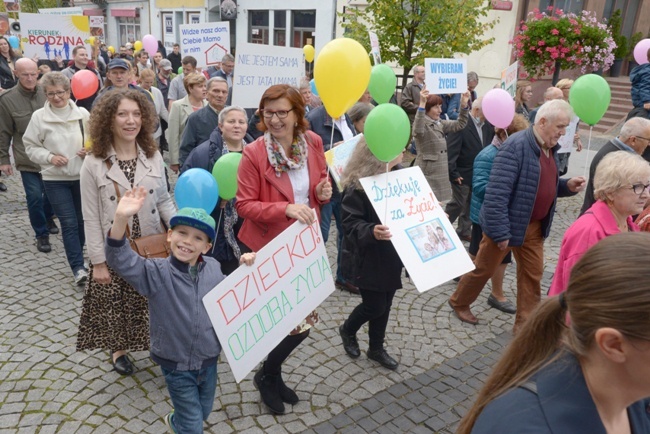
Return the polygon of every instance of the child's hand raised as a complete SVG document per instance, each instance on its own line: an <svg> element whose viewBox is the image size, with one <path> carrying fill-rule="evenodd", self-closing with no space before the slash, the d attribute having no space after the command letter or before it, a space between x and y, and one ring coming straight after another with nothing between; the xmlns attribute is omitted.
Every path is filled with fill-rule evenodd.
<svg viewBox="0 0 650 434"><path fill-rule="evenodd" d="M240 265L244 264L248 266L252 266L254 262L256 257L256 253L252 252L253 253L245 253L241 255L240 260Z"/></svg>
<svg viewBox="0 0 650 434"><path fill-rule="evenodd" d="M136 214L143 206L148 191L143 187L139 187L136 187L131 190L127 190L119 202L116 211L116 216L128 218Z"/></svg>

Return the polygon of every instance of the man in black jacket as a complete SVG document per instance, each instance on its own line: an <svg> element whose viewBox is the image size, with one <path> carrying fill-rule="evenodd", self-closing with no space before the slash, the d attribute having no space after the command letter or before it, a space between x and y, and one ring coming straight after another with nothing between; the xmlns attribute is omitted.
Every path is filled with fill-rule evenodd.
<svg viewBox="0 0 650 434"><path fill-rule="evenodd" d="M472 186L472 180L474 159L483 148L491 143L494 136L494 127L486 120L482 111L482 98L478 98L473 104L470 113L470 119L463 130L448 135L447 139L448 151L448 165L453 197L446 207L445 212L449 215L449 219L452 224L458 218L458 225L457 232L460 238L469 241L471 237L471 222L469 217Z"/></svg>
<svg viewBox="0 0 650 434"><path fill-rule="evenodd" d="M592 160L589 171L589 177L582 208L579 215L583 214L595 203L593 179L598 165L604 156L611 152L622 151L634 152L640 155L642 155L650 143L650 120L640 117L636 117L629 120L624 124L618 137L614 138L604 145L596 154Z"/></svg>

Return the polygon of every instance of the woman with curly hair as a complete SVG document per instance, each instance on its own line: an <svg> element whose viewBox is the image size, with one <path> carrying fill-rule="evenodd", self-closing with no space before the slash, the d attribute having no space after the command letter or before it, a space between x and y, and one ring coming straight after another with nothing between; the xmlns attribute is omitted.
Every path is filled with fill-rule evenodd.
<svg viewBox="0 0 650 434"><path fill-rule="evenodd" d="M149 327L147 301L111 269L107 266L104 251L105 236L109 231L118 202L125 192L136 187L144 187L149 193L142 208L129 222L128 236L132 239L164 232L176 210L175 206L168 192L164 174L164 163L153 137L153 127L156 123L156 114L153 106L142 92L135 90L115 90L105 94L91 112L89 132L93 142L90 153L85 159L81 171L81 190L85 232L90 263L89 274L83 301L77 344L77 350L108 349L112 355L112 363L115 371L123 375L132 375L134 368L127 355L127 350L144 351L149 349Z"/></svg>
<svg viewBox="0 0 650 434"><path fill-rule="evenodd" d="M350 276L352 285L358 286L362 301L339 328L345 352L352 358L359 358L360 350L356 335L364 324L368 322L369 347L367 354L368 358L391 370L397 369L399 363L386 352L384 345L385 335L393 298L397 290L402 288L401 275L403 264L390 240L392 236L389 227L382 224L359 181L361 178L377 175L385 172L387 166L374 156L362 137L356 147L345 169L341 183L344 190L342 202L342 224L344 230L341 267L345 276ZM401 163L404 153L400 154L388 164L390 170ZM431 246L432 255L435 247Z"/></svg>

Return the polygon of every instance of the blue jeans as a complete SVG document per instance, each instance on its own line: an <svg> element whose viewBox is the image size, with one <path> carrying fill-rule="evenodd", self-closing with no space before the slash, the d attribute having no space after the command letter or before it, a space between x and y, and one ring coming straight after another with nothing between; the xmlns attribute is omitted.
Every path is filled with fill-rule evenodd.
<svg viewBox="0 0 650 434"><path fill-rule="evenodd" d="M186 434L203 434L203 420L207 420L212 410L216 392L217 376L217 364L199 370L187 371L169 370L161 367L174 408L174 414L171 422L175 432Z"/></svg>
<svg viewBox="0 0 650 434"><path fill-rule="evenodd" d="M84 225L82 211L80 187L80 180L72 181L43 181L46 194L53 209L60 222L64 247L69 265L74 273L84 268L83 247L85 243Z"/></svg>
<svg viewBox="0 0 650 434"><path fill-rule="evenodd" d="M36 237L49 236L49 230L46 223L53 218L54 214L52 208L48 199L44 192L43 182L40 173L34 172L20 171L22 181L26 196L29 218Z"/></svg>
<svg viewBox="0 0 650 434"><path fill-rule="evenodd" d="M333 196L329 203L324 205L321 209L321 231L323 235L324 242L326 243L328 239L331 224L332 214L334 215L337 231L337 265L336 280L343 282L347 281L341 274L341 268L340 264L341 260L341 250L340 248L343 236L343 230L341 216L341 208L342 192L341 195Z"/></svg>

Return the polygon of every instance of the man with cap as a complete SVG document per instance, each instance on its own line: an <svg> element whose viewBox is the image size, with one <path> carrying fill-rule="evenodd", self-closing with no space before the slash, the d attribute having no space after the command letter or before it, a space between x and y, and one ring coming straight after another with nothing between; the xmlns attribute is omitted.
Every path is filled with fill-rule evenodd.
<svg viewBox="0 0 650 434"><path fill-rule="evenodd" d="M215 236L215 221L205 210L197 208L182 208L171 220L167 238L172 254L168 259L146 259L136 254L126 241L125 232L128 220L142 208L148 192L141 186L125 193L117 207L113 223L106 242L106 263L111 267L149 301L151 342L158 342L151 347L151 358L160 366L165 378L174 409L163 418L171 432L203 433L203 423L211 413L216 391L217 360L221 351L221 347L201 299L224 279L219 262L205 254L211 249ZM255 253L242 254L240 264L253 265Z"/></svg>
<svg viewBox="0 0 650 434"><path fill-rule="evenodd" d="M131 77L131 69L132 67L127 60L120 58L113 58L107 67L107 82L109 85L103 88L97 96L93 105L106 93L114 89L130 89L137 90L145 94L150 102L154 104L152 94L137 86L130 83Z"/></svg>

